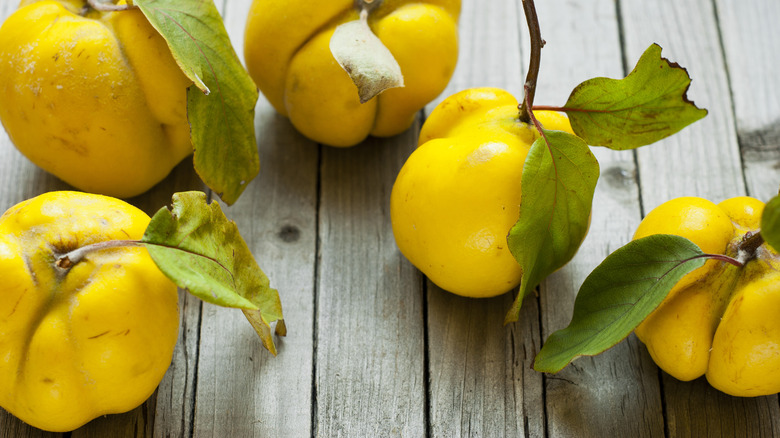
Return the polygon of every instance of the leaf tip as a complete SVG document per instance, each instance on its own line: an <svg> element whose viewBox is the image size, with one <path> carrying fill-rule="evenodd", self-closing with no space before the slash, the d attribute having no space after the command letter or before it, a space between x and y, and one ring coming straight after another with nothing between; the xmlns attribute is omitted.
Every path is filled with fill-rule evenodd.
<svg viewBox="0 0 780 438"><path fill-rule="evenodd" d="M516 311L514 307L513 308L509 310L505 316L505 318L503 324L505 326L518 321L519 317L519 315L518 311Z"/></svg>
<svg viewBox="0 0 780 438"><path fill-rule="evenodd" d="M284 319L281 319L277 321L275 331L276 335L281 336L286 336L287 334L287 330L286 325L284 321Z"/></svg>

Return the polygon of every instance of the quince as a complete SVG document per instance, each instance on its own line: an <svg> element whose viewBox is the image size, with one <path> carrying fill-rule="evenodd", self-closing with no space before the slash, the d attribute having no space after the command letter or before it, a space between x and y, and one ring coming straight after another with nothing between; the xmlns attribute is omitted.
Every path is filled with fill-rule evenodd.
<svg viewBox="0 0 780 438"><path fill-rule="evenodd" d="M745 242L759 229L764 203L751 197L730 198L718 204L696 197L684 197L671 200L652 210L643 220L636 231L634 239L654 234L673 234L688 238L705 253L724 255L745 261L743 268L712 258L703 266L689 273L676 284L659 307L638 326L635 332L638 338L645 343L655 363L666 372L679 380L688 381L704 375L713 387L728 394L738 396L760 396L780 392L780 256L775 250L764 243L753 249Z"/></svg>
<svg viewBox="0 0 780 438"><path fill-rule="evenodd" d="M177 288L157 267L143 247L127 246L90 252L80 261L69 266L57 263L61 256L77 248L103 241L141 238L150 220L145 213L118 199L74 192L51 192L13 206L0 217L0 276L3 280L0 303L0 406L30 425L49 431L70 431L101 415L126 412L140 405L152 394L170 365L178 331Z"/></svg>
<svg viewBox="0 0 780 438"><path fill-rule="evenodd" d="M166 43L138 9L110 12L101 12L90 9L84 0L22 0L19 9L0 26L0 119L15 146L35 164L81 190L125 198L140 194L162 180L179 162L192 153L186 103L186 89L191 83L175 62Z"/></svg>
<svg viewBox="0 0 780 438"><path fill-rule="evenodd" d="M327 145L344 147L358 144L369 135L387 137L401 133L411 126L416 113L444 90L454 70L457 59L457 21L460 10L460 0L427 0L412 2L404 0L375 0L379 5L368 15L368 24L399 64L404 78L405 87L390 89L361 105L357 89L348 75L339 65L330 50L330 39L338 25L358 19L359 11L354 0L334 0L315 2L300 0L286 1L254 0L249 13L245 36L245 58L248 71L261 91L278 112L288 117L297 130L310 139Z"/></svg>
<svg viewBox="0 0 780 438"><path fill-rule="evenodd" d="M422 128L418 148L413 152L399 172L391 193L391 220L396 243L402 253L433 282L443 289L459 295L471 297L492 297L506 292L517 286L521 279L521 268L507 246L507 235L519 216L523 165L532 144L540 135L534 127L520 121L517 100L508 92L493 88L474 88L457 93L447 98L432 111ZM572 132L568 119L560 113L539 111L534 113L546 129Z"/></svg>

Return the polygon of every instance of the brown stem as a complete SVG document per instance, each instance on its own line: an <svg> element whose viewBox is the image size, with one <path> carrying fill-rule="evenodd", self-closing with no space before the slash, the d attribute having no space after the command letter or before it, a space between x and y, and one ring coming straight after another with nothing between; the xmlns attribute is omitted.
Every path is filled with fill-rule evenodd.
<svg viewBox="0 0 780 438"><path fill-rule="evenodd" d="M759 230L758 231L746 233L741 242L737 246L737 257L743 264L757 257L757 249L764 243L764 239Z"/></svg>
<svg viewBox="0 0 780 438"><path fill-rule="evenodd" d="M355 6L358 11L363 11L370 12L380 6L383 0L355 0Z"/></svg>
<svg viewBox="0 0 780 438"><path fill-rule="evenodd" d="M103 241L81 247L67 253L58 257L55 264L58 268L65 270L69 269L76 264L83 260L86 255L91 252L106 249L121 247L138 246L142 245L141 241L131 240L112 240L110 241Z"/></svg>
<svg viewBox="0 0 780 438"><path fill-rule="evenodd" d="M541 136L545 138L545 142L547 143L549 149L549 142L547 142L546 136L544 132L541 123L537 120L532 111L529 111L528 114L529 120L524 123L533 124ZM532 97L532 91L530 85L526 84L524 87L524 100L522 105L528 108L532 108L532 104L530 100Z"/></svg>
<svg viewBox="0 0 780 438"><path fill-rule="evenodd" d="M541 36L540 28L538 18L533 0L522 0L523 7L529 30L531 42L531 54L529 68L524 86L524 89L527 95L520 106L520 121L527 123L531 123L531 118L530 114L534 98L536 85L538 77L541 54L541 50L545 43Z"/></svg>
<svg viewBox="0 0 780 438"><path fill-rule="evenodd" d="M107 12L122 11L134 8L136 8L136 6L130 4L118 5L111 3L104 2L100 0L87 0L89 7L95 10L103 12Z"/></svg>

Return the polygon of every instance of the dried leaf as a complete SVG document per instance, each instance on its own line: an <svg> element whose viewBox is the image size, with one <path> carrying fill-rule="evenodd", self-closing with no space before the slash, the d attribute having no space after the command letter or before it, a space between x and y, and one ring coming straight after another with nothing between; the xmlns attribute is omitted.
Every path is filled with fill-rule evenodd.
<svg viewBox="0 0 780 438"><path fill-rule="evenodd" d="M365 103L386 89L404 86L403 76L399 65L391 53L376 35L372 32L365 19L359 19L342 24L337 27L330 41L330 49L334 57L339 64L349 75L353 82L357 86L360 102Z"/></svg>
<svg viewBox="0 0 780 438"><path fill-rule="evenodd" d="M258 265L234 222L228 220L216 202L208 204L204 192L185 192L174 194L172 209L162 208L153 217L142 239L154 261L165 275L182 288L205 301L223 306L241 308L268 350L275 355L276 351L269 324L283 319L280 299L277 291L271 288L268 279Z"/></svg>
<svg viewBox="0 0 780 438"><path fill-rule="evenodd" d="M228 204L234 204L247 185L259 173L259 156L255 137L254 110L259 95L255 85L241 64L232 46L220 15L212 0L199 1L183 0L134 0L134 4L138 6L153 26L167 42L175 59L184 72L200 90L189 88L187 109L194 149L194 166L201 179Z"/></svg>

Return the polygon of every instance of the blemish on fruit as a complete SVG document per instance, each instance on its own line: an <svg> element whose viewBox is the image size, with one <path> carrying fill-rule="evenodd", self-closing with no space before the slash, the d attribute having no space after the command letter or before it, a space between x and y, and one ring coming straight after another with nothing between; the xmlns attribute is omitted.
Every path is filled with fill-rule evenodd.
<svg viewBox="0 0 780 438"><path fill-rule="evenodd" d="M104 336L110 332L111 331L106 331L101 333L87 338L88 339L96 339L100 337Z"/></svg>
<svg viewBox="0 0 780 438"><path fill-rule="evenodd" d="M14 305L10 313L10 314L6 315L9 317L15 313L17 309L19 304L24 296L24 294L21 294L19 298Z"/></svg>

